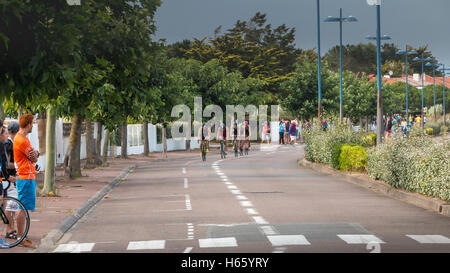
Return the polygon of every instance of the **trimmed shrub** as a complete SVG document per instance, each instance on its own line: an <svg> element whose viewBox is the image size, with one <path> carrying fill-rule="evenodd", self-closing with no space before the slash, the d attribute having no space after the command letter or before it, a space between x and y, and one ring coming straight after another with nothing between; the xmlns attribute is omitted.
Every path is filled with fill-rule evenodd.
<svg viewBox="0 0 450 273"><path fill-rule="evenodd" d="M369 133L364 136L362 140L365 147L375 146L376 144L376 134L374 133Z"/></svg>
<svg viewBox="0 0 450 273"><path fill-rule="evenodd" d="M339 160L339 169L347 171L365 171L367 164L367 153L364 147L360 146L350 145L342 145Z"/></svg>
<svg viewBox="0 0 450 273"><path fill-rule="evenodd" d="M335 146L340 144L351 143L357 145L362 145L362 135L358 133L353 133L350 127L342 125L337 125L339 126L329 127L325 132L318 127L312 128L305 132L305 157L308 161L326 164L330 166L337 166L337 162L336 158L340 155L338 154L340 147Z"/></svg>
<svg viewBox="0 0 450 273"><path fill-rule="evenodd" d="M443 124L443 122L427 122L425 125L425 130L428 130L430 128L432 129L432 133L428 135L439 135L440 133L441 127ZM426 134L428 134L428 131L426 131Z"/></svg>

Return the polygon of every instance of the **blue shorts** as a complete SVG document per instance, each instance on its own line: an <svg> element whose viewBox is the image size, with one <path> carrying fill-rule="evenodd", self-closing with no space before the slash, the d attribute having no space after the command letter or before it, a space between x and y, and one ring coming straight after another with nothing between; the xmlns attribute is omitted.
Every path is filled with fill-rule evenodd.
<svg viewBox="0 0 450 273"><path fill-rule="evenodd" d="M18 179L16 182L16 186L18 194L18 198L21 203L25 206L27 210L32 211L36 210L35 209L36 197L36 181L31 179ZM20 210L23 207L19 207Z"/></svg>

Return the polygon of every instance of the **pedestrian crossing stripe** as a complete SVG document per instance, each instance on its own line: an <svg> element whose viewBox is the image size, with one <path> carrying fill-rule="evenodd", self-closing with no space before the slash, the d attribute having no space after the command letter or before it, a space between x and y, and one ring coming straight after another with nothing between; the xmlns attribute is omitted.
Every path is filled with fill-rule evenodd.
<svg viewBox="0 0 450 273"><path fill-rule="evenodd" d="M364 234L357 234L351 235L345 234L347 235L336 235L343 240L348 244L360 244L377 243L381 243L379 244L386 243L374 235Z"/></svg>
<svg viewBox="0 0 450 273"><path fill-rule="evenodd" d="M149 241L139 241L129 242L127 249L128 250L145 250L160 249L164 249L165 247L165 240L153 240Z"/></svg>
<svg viewBox="0 0 450 273"><path fill-rule="evenodd" d="M408 237L422 244L450 244L450 239L444 236L440 235L405 235Z"/></svg>
<svg viewBox="0 0 450 273"><path fill-rule="evenodd" d="M268 238L268 239L274 247L284 246L293 245L311 245L311 243L302 235L270 235L266 237Z"/></svg>
<svg viewBox="0 0 450 273"><path fill-rule="evenodd" d="M202 248L222 247L237 247L237 242L235 237L227 237L223 238L215 238L203 239L199 239L199 247Z"/></svg>
<svg viewBox="0 0 450 273"><path fill-rule="evenodd" d="M281 235L271 226L260 226L260 229L272 246L276 248L288 246L307 246L312 245L304 235ZM386 243L374 235L368 234L341 234L336 236L348 244L362 244L366 245L372 243L384 244ZM222 238L214 238L198 239L198 243L200 248L238 247L238 243L236 237L226 237ZM129 242L126 251L161 250L166 248L166 240L151 240L147 241L135 241ZM55 253L72 253L91 252L96 244L97 243L70 243L66 244L60 244L52 251ZM408 237L416 241L421 244L450 244L450 239L442 235L405 235ZM192 229L188 231L192 233Z"/></svg>
<svg viewBox="0 0 450 273"><path fill-rule="evenodd" d="M70 243L68 244L62 244L57 247L53 252L58 253L56 252L69 253L73 253L88 252L92 251L93 247L94 247L95 243Z"/></svg>

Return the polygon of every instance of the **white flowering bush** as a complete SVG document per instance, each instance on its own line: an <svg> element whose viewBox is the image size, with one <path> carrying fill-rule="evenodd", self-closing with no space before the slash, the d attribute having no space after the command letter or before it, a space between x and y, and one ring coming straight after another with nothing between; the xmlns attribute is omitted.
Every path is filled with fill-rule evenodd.
<svg viewBox="0 0 450 273"><path fill-rule="evenodd" d="M416 192L426 195L436 197L446 201L450 201L450 143L436 144L428 137L419 134L406 138L398 137L368 150L368 164L367 169L369 176L375 179L383 180L394 187Z"/></svg>
<svg viewBox="0 0 450 273"><path fill-rule="evenodd" d="M344 144L349 144L362 145L362 134L358 133L354 133L350 127L343 125L330 127L325 131L319 127L309 129L305 131L305 157L308 161L322 163L335 167L336 156L339 157L339 154L335 155L337 146Z"/></svg>

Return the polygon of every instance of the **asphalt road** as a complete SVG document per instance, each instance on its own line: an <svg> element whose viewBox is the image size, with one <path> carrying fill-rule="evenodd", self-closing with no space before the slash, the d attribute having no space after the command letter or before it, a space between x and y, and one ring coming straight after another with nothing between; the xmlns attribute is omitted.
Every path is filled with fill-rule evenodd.
<svg viewBox="0 0 450 273"><path fill-rule="evenodd" d="M297 160L303 156L301 146L262 145L253 147L249 155L236 158L231 153L222 161L219 154L209 153L206 162L202 162L200 156L157 162L138 168L116 187L68 232L58 243L53 252L92 252L109 253L113 252L176 253L266 253L311 252L318 253L420 252L441 252L450 253L450 218L383 195L335 177L315 172L297 165Z"/></svg>

